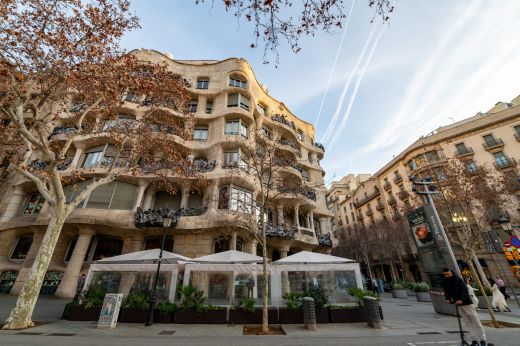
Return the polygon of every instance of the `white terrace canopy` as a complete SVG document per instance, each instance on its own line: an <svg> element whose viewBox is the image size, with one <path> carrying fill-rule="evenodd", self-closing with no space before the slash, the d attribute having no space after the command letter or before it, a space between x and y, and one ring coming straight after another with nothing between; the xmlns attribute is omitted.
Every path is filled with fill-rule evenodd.
<svg viewBox="0 0 520 346"><path fill-rule="evenodd" d="M350 259L325 254L303 251L273 262L271 266L271 286L273 290L272 299L272 305L278 306L282 305L281 299L283 293L290 292L302 293L314 287L318 287L326 292L330 302L334 304L351 303L351 298L348 293L348 290L353 287L363 288L361 274L359 264Z"/></svg>
<svg viewBox="0 0 520 346"><path fill-rule="evenodd" d="M260 303L262 296L263 279L261 275L262 273L262 257L239 251L233 250L226 251L196 258L191 261L195 262L185 264L184 279L184 285L189 284L204 292L207 304L220 305L231 305L235 298L251 297L257 299L257 303Z"/></svg>
<svg viewBox="0 0 520 346"><path fill-rule="evenodd" d="M151 290L157 267L157 261L159 257L160 249L151 249L112 257L99 260L90 266L85 282L84 289L90 286L102 287L109 293L123 293L125 297L129 294ZM163 250L163 257L158 280L157 295L159 300L165 300L174 301L175 294L178 278L179 269L183 267L185 263L191 261L190 258Z"/></svg>

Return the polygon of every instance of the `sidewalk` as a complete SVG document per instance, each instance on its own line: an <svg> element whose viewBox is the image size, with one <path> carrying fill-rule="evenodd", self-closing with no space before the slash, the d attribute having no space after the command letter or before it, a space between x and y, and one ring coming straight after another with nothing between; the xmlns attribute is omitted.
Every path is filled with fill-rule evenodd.
<svg viewBox="0 0 520 346"><path fill-rule="evenodd" d="M384 323L383 328L378 330L370 328L364 323L342 324L318 324L318 330L313 332L305 330L302 325L282 325L287 336L309 338L331 337L350 338L432 335L443 335L452 339L457 338L458 328L456 317L437 314L433 311L432 303L419 303L413 296L406 299L395 299L385 293L381 302L384 315ZM65 301L48 297L43 297L39 300L33 320L46 323L23 331L24 334L30 333L34 335L53 335L88 337L121 338L145 338L173 336L178 337L206 337L211 339L226 337L242 337L242 325L193 325L171 324L155 324L147 328L141 324L119 323L115 329L96 329L96 322L80 322L59 320ZM512 313L496 312L497 320L520 324L520 309L509 301ZM4 321L15 302L15 297L1 295L0 300L0 318ZM496 332L518 333L518 330L511 328L502 328ZM490 320L489 316L486 311L478 311L482 320ZM17 334L21 331L1 331L0 334ZM489 332L495 328L486 328Z"/></svg>

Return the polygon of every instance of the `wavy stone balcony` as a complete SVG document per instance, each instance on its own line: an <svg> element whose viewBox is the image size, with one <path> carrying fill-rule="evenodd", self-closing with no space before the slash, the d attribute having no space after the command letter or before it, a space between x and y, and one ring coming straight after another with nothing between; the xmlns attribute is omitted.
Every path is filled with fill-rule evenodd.
<svg viewBox="0 0 520 346"><path fill-rule="evenodd" d="M295 226L289 226L289 227L282 225L274 225L271 223L267 223L266 226L266 236L270 238L291 239L295 238L295 234L298 230L299 229Z"/></svg>
<svg viewBox="0 0 520 346"><path fill-rule="evenodd" d="M280 186L277 188L279 192L286 193L298 194L303 196L311 200L316 201L316 193L314 189L303 186Z"/></svg>
<svg viewBox="0 0 520 346"><path fill-rule="evenodd" d="M332 241L330 233L325 234L319 235L317 236L318 240L318 244L321 246L328 247L332 247Z"/></svg>
<svg viewBox="0 0 520 346"><path fill-rule="evenodd" d="M152 209L143 210L138 207L134 215L135 221L135 226L139 228L144 227L162 227L165 218L172 218L172 225L174 226L178 223L178 218L184 216L198 216L204 214L208 208L191 208L185 209L183 208L176 211L170 208L166 208Z"/></svg>

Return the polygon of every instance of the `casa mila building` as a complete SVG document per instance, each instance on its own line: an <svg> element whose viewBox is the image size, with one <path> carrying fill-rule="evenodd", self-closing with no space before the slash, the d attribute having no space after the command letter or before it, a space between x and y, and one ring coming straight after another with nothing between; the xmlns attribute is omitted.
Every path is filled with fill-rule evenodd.
<svg viewBox="0 0 520 346"><path fill-rule="evenodd" d="M324 154L324 147L314 141L314 127L293 115L284 104L270 96L266 87L258 82L249 63L243 59L232 58L221 61L195 60L186 61L174 60L172 56L151 50L137 50L133 52L138 58L155 63L167 63L171 70L189 80L191 97L190 110L194 115L193 139L189 144L195 165L208 182L202 191L194 191L188 186L182 186L178 194L171 195L154 187L153 181L142 175L116 181L95 190L87 198L67 219L57 244L40 293L66 298L74 296L80 277L87 272L91 263L101 258L161 247L162 231L159 227L138 227L142 219L142 211L166 206L175 210L184 210L175 228L168 231L165 249L191 258L233 249L260 255L262 250L250 233L229 223L224 227L220 221L240 211L230 199L233 195L244 204L259 199L259 188L245 175L236 176L228 167L241 160L241 146L255 141L252 128L262 129L264 135L279 138L280 146L296 155L298 166L287 168L287 174L293 174L301 183L300 193L275 199L270 206L267 249L268 257L275 260L303 250L328 253L335 241L331 236L331 214L326 206L323 179L325 173L320 164ZM19 292L41 244L49 217L48 207L34 186L20 176L7 170L10 162L4 160L0 167L2 178L0 184L0 292L15 294ZM74 144L74 153L69 167L94 169L102 166L104 156L110 155L110 147L99 138L85 138ZM121 106L120 117L126 121L140 115L144 98L128 95Z"/></svg>

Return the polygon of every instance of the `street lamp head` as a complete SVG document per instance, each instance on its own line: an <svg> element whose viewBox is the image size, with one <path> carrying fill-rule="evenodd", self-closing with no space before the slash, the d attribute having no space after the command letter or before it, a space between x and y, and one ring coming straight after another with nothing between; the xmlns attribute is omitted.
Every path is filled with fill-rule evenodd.
<svg viewBox="0 0 520 346"><path fill-rule="evenodd" d="M168 217L164 217L163 220L163 226L164 228L168 228L170 227L172 222L172 218Z"/></svg>

